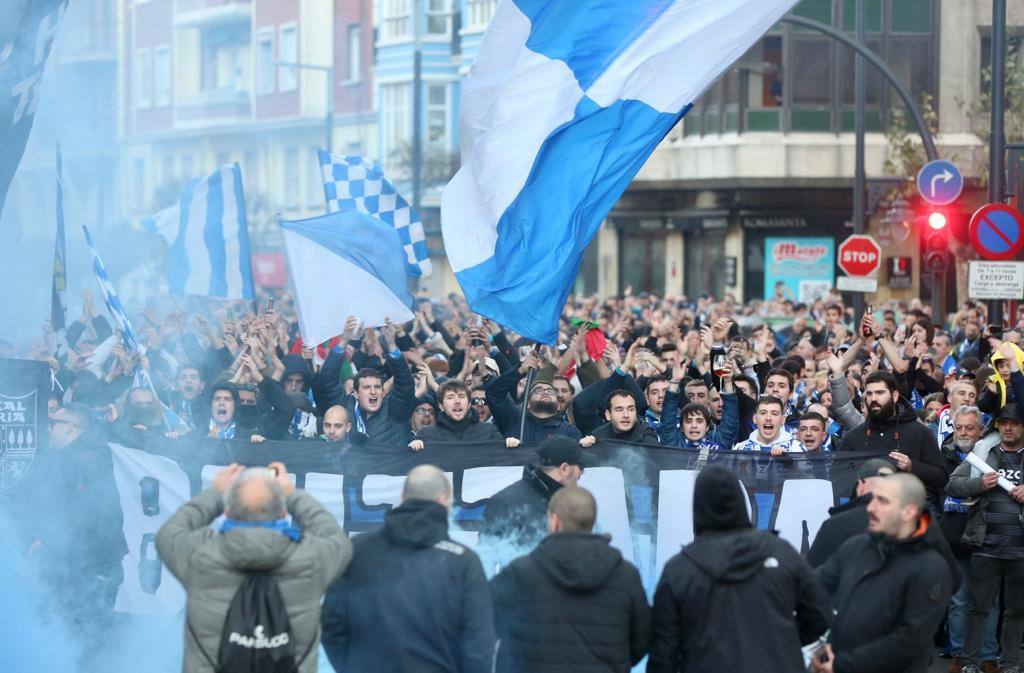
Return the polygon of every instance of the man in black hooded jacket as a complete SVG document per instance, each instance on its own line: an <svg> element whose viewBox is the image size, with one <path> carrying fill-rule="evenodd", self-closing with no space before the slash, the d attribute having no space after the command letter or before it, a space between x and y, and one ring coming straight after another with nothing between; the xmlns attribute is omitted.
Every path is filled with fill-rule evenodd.
<svg viewBox="0 0 1024 673"><path fill-rule="evenodd" d="M700 472L695 483L693 517L696 540L667 562L655 593L653 609L653 633L647 673L675 673L679 671L768 671L775 673L802 673L805 669L800 646L816 641L828 628L829 616L825 611L826 597L808 565L788 543L771 533L753 530L746 510L745 497L736 475L724 467L711 463Z"/></svg>
<svg viewBox="0 0 1024 673"><path fill-rule="evenodd" d="M945 613L953 585L953 578L947 561L925 540L925 532L932 524L925 508L926 494L921 481L912 475L900 473L872 481L873 495L868 507L868 531L848 539L817 572L837 612L826 652L814 663L817 673L927 673L930 664L933 637Z"/></svg>
<svg viewBox="0 0 1024 673"><path fill-rule="evenodd" d="M326 592L322 615L322 644L336 673L488 673L492 670L495 639L491 596L479 558L472 550L450 539L447 530L453 489L442 471L432 465L421 465L410 471L403 489L402 504L386 513L384 528L355 537L353 560L341 578Z"/></svg>
<svg viewBox="0 0 1024 673"><path fill-rule="evenodd" d="M525 465L522 478L489 498L485 507L480 539L481 548L488 551L500 546L502 550L501 559L492 559L499 562L505 560L506 552L515 547L520 547L515 557L532 548L545 536L548 504L555 492L563 486L575 486L587 466L596 464L596 456L582 450L576 440L556 436L545 441L537 450L540 465Z"/></svg>
<svg viewBox="0 0 1024 673"><path fill-rule="evenodd" d="M592 534L598 508L593 495L580 487L566 486L551 498L548 511L548 535L535 550L506 567L491 581L496 626L500 643L496 669L498 673L562 673L571 661L571 670L578 673L626 673L646 655L650 634L649 608L637 568L623 560L620 552L611 546L608 536Z"/></svg>
<svg viewBox="0 0 1024 673"><path fill-rule="evenodd" d="M915 409L900 395L895 377L887 371L875 371L866 378L864 388L864 397L868 420L846 433L840 450L879 453L888 453L899 471L912 473L922 481L926 488L929 501L935 508L941 506L940 494L949 479L946 466L939 449L935 433L918 421Z"/></svg>
<svg viewBox="0 0 1024 673"><path fill-rule="evenodd" d="M596 428L591 435L584 437L580 440L581 445L588 447L602 441L625 442L653 445L661 445L657 433L648 424L644 418L638 416L638 406L636 397L630 390L618 389L609 394L605 404L605 413L606 423Z"/></svg>

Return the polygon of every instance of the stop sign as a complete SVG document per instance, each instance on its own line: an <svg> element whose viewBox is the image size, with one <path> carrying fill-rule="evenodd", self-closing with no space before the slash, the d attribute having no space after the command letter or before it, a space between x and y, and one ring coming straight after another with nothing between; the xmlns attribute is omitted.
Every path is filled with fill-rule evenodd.
<svg viewBox="0 0 1024 673"><path fill-rule="evenodd" d="M838 250L838 265L848 276L866 276L873 275L878 269L880 265L881 251L879 246L872 236L865 235L851 235L841 244Z"/></svg>

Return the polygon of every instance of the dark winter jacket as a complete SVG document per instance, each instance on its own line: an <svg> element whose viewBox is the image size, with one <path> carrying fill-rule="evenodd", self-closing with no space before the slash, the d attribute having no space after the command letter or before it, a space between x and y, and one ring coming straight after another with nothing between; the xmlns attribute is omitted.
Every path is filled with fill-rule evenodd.
<svg viewBox="0 0 1024 673"><path fill-rule="evenodd" d="M972 507L961 498L957 498L949 493L949 484L947 484L942 504L943 508L939 524L944 535L955 557L968 560L973 553L973 548L963 542L963 537L970 518ZM951 434L941 443L940 450L946 465L950 478L966 457L957 448L955 444L955 436Z"/></svg>
<svg viewBox="0 0 1024 673"><path fill-rule="evenodd" d="M624 442L660 446L658 435L647 423L643 418L637 418L636 422L631 430L627 432L618 432L610 422L603 424L595 429L592 434L599 442L604 441Z"/></svg>
<svg viewBox="0 0 1024 673"><path fill-rule="evenodd" d="M627 672L646 655L650 634L650 613L638 570L623 559L619 551L611 547L606 536L581 533L558 533L547 536L535 550L506 567L491 582L497 631L500 643L496 670L500 673Z"/></svg>
<svg viewBox="0 0 1024 673"><path fill-rule="evenodd" d="M443 412L439 412L433 425L422 428L417 435L417 438L429 443L442 442L473 442L502 441L503 437L499 430L491 423L480 423L474 410L470 410L461 421L456 421Z"/></svg>
<svg viewBox="0 0 1024 673"><path fill-rule="evenodd" d="M384 399L379 410L371 415L364 412L356 413L358 401L354 395L346 395L344 401L352 427L352 433L364 434L372 442L395 445L405 445L411 436L410 419L411 415L416 406L415 383L404 357L388 358L394 381L394 387ZM360 428L360 416L364 429Z"/></svg>
<svg viewBox="0 0 1024 673"><path fill-rule="evenodd" d="M802 645L816 641L828 627L829 617L824 610L826 599L809 566L789 544L770 533L753 530L746 509L746 498L733 472L713 464L700 471L694 489L693 523L696 540L667 562L655 593L653 612L653 634L647 673L674 673L678 671L768 671L775 673L803 673Z"/></svg>
<svg viewBox="0 0 1024 673"><path fill-rule="evenodd" d="M837 613L830 637L835 656L834 673L925 673L929 669L933 637L943 617L952 591L953 581L949 567L941 554L930 547L924 536L930 517L925 515L916 533L904 541L882 535L863 533L847 540L818 571L818 576L829 593Z"/></svg>
<svg viewBox="0 0 1024 673"><path fill-rule="evenodd" d="M829 510L831 515L822 525L807 556L807 560L812 567L817 568L825 564L832 555L849 539L867 531L868 521L867 507L872 498L872 494L867 494ZM923 534L925 544L938 552L943 558L950 570L953 581L953 592L958 589L961 581L960 570L952 551L940 528L933 524L929 525Z"/></svg>
<svg viewBox="0 0 1024 673"><path fill-rule="evenodd" d="M896 404L895 414L888 419L876 420L870 418L860 425L848 431L844 437L840 450L884 454L895 451L905 454L911 461L911 472L921 480L927 489L929 501L936 506L941 505L940 494L948 479L945 463L939 451L935 433L917 420L916 410L905 399L899 398Z"/></svg>
<svg viewBox="0 0 1024 673"><path fill-rule="evenodd" d="M542 419L535 416L530 412L526 412L525 430L520 438L520 425L523 411L521 405L515 403L511 395L522 376L517 370L510 370L486 384L487 396L487 403L491 410L494 424L505 437L515 437L520 439L523 444L534 445L553 436L567 436L577 440L581 438L580 431L573 425L569 423L564 414L558 414Z"/></svg>
<svg viewBox="0 0 1024 673"><path fill-rule="evenodd" d="M322 610L323 646L336 673L485 673L491 670L495 640L491 596L479 558L473 551L448 537L448 513L439 503L412 499L386 513L383 528L355 537L353 561L339 580L328 590Z"/></svg>
<svg viewBox="0 0 1024 673"><path fill-rule="evenodd" d="M947 496L963 499L977 499L969 509L960 542L968 548L972 549L983 544L987 530L984 513L993 491L984 489L981 482L981 473L965 460L953 471L946 489ZM994 470L998 471L1000 467L1000 436L995 432L982 438L974 447L972 451Z"/></svg>
<svg viewBox="0 0 1024 673"><path fill-rule="evenodd" d="M651 673L673 673L680 671L770 671L774 673L800 673L804 670L800 646L815 641L828 627L829 617L823 610L824 596L808 565L789 544L770 533L745 528L728 531L708 530L666 564L655 594L653 611L654 631L647 671Z"/></svg>
<svg viewBox="0 0 1024 673"><path fill-rule="evenodd" d="M711 427L704 439L710 443L717 443L724 447L732 447L737 441L740 427L739 410L739 400L736 392L722 393L723 403L722 417L719 424ZM657 429L657 433L662 444L666 446L679 447L686 447L686 440L680 426L680 393L666 390L661 421Z"/></svg>
<svg viewBox="0 0 1024 673"><path fill-rule="evenodd" d="M547 534L547 508L551 497L563 485L550 478L540 466L528 465L523 468L523 478L494 494L486 503L481 531L481 544L489 538L505 541L530 549Z"/></svg>
<svg viewBox="0 0 1024 673"><path fill-rule="evenodd" d="M638 416L642 417L646 414L647 408L646 398L642 389L637 383L633 376L616 368L610 376L582 390L573 400L573 418L580 431L589 434L603 422L603 413L608 395L615 390L624 389L632 392L637 402L637 410Z"/></svg>

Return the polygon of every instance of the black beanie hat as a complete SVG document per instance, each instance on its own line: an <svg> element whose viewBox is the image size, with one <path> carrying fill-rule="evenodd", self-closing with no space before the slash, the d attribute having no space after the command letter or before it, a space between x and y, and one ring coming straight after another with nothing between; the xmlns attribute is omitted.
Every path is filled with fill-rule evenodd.
<svg viewBox="0 0 1024 673"><path fill-rule="evenodd" d="M736 474L724 467L712 464L702 469L696 480L694 494L693 519L695 536L707 530L730 530L740 528L750 528L751 524L746 505L746 499Z"/></svg>

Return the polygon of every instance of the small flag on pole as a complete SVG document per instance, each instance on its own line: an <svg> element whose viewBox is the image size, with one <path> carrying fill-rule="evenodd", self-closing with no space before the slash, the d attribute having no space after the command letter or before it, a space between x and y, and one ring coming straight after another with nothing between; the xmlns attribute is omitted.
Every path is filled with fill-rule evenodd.
<svg viewBox="0 0 1024 673"><path fill-rule="evenodd" d="M170 246L169 288L171 293L179 296L187 294L230 299L254 299L252 266L241 172L239 164L224 165L201 179L191 181L183 191L178 204L161 211L141 222L144 227L161 235Z"/></svg>
<svg viewBox="0 0 1024 673"><path fill-rule="evenodd" d="M119 327L125 347L139 356L139 363L136 367L133 377L132 387L148 387L156 398L160 399L153 384L148 370L141 365L144 352L131 325L124 308L108 275L87 227L83 225L86 241L93 255L93 269L100 287L108 311ZM165 426L168 431L179 432L186 432L191 426L161 401Z"/></svg>
<svg viewBox="0 0 1024 673"><path fill-rule="evenodd" d="M62 163L61 147L59 141L56 150L56 233L52 277L52 291L51 326L54 339L54 355L59 360L63 360L67 357L68 351L66 311L66 287L67 283L66 258L66 242L63 206Z"/></svg>
<svg viewBox="0 0 1024 673"><path fill-rule="evenodd" d="M374 217L394 227L399 233L411 277L429 277L432 271L422 223L419 215L406 200L402 197L377 163L360 155L337 156L320 149L318 153L323 177L328 213L352 210Z"/></svg>
<svg viewBox="0 0 1024 673"><path fill-rule="evenodd" d="M126 348L135 353L142 354L142 350L122 304L110 279L92 239L91 235L87 227L83 225L83 229L86 241L92 253L93 259L93 269L100 287L108 311L119 327Z"/></svg>

